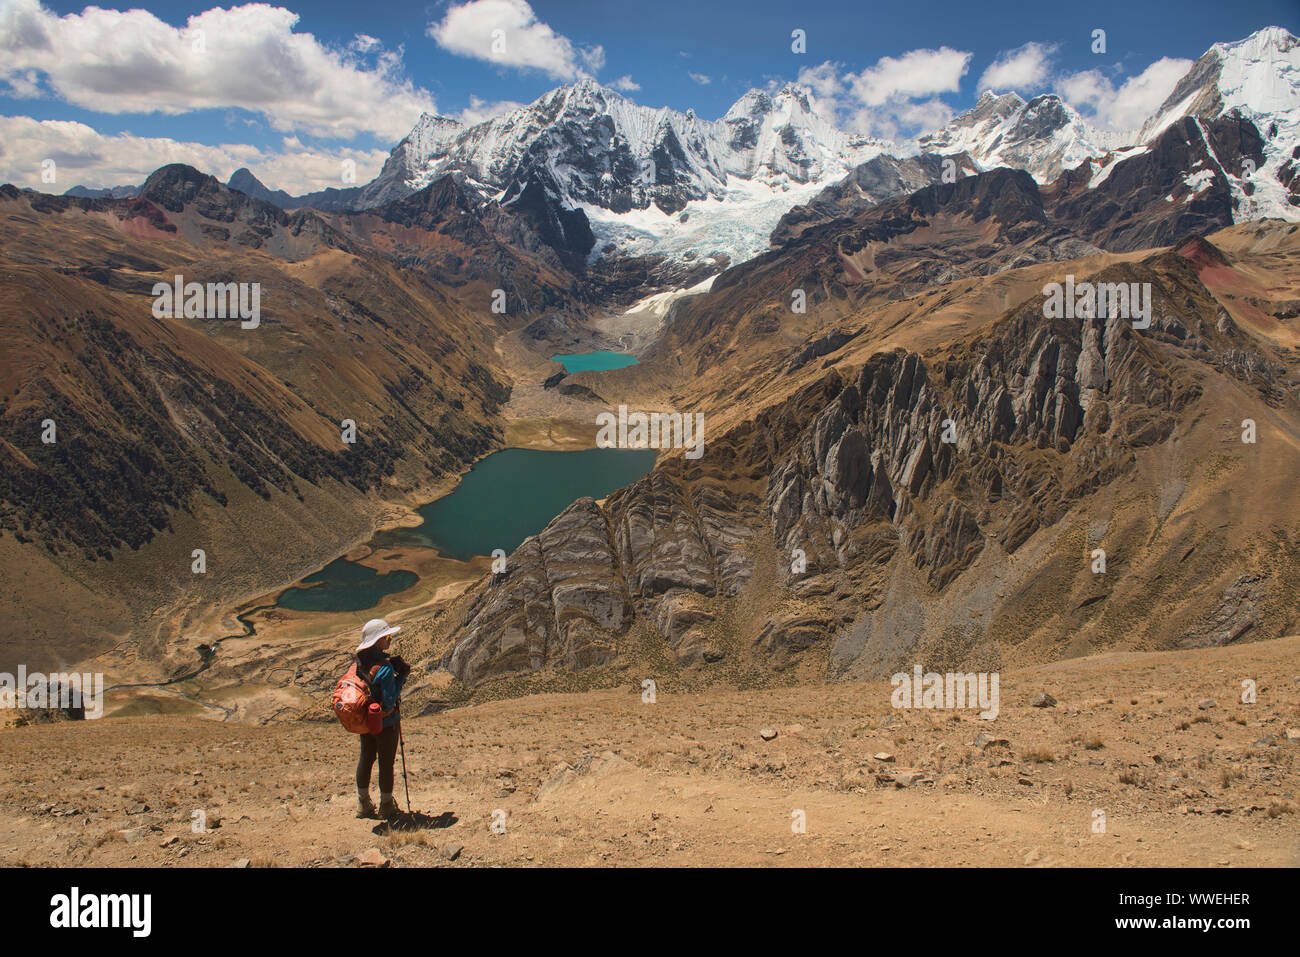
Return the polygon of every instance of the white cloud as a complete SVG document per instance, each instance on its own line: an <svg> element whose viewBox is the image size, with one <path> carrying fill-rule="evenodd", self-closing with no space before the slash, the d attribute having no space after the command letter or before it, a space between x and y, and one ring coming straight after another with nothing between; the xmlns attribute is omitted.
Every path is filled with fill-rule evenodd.
<svg viewBox="0 0 1300 957"><path fill-rule="evenodd" d="M874 118L879 128L888 121L892 121L892 127L885 129L879 134L894 138L939 129L951 121L954 116L954 110L943 100L936 98L931 98L919 101L910 101L897 105L888 117L881 117L878 112Z"/></svg>
<svg viewBox="0 0 1300 957"><path fill-rule="evenodd" d="M844 85L841 79L840 65L829 61L813 67L803 67L796 78L798 83L811 89L819 99L829 102L842 94Z"/></svg>
<svg viewBox="0 0 1300 957"><path fill-rule="evenodd" d="M40 76L36 70L29 70L15 73L5 78L7 82L7 89L3 89L4 95L17 99L36 99L44 95L40 83Z"/></svg>
<svg viewBox="0 0 1300 957"><path fill-rule="evenodd" d="M1072 74L1057 81L1056 87L1059 93L1099 128L1113 130L1138 129L1160 106L1192 65L1192 60L1166 57L1154 62L1141 73L1127 78L1117 89L1109 77L1095 69Z"/></svg>
<svg viewBox="0 0 1300 957"><path fill-rule="evenodd" d="M363 33L357 33L348 47L361 53L368 53L380 47L381 43L377 38Z"/></svg>
<svg viewBox="0 0 1300 957"><path fill-rule="evenodd" d="M607 85L616 90L626 92L633 92L641 90L641 85L633 81L630 75L623 75Z"/></svg>
<svg viewBox="0 0 1300 957"><path fill-rule="evenodd" d="M402 76L400 52L380 52L370 67L360 62L361 44L373 39L360 34L352 43L356 52L328 48L309 33L294 32L299 16L288 9L252 3L230 9L214 8L190 17L183 27L172 26L144 9L117 11L88 6L80 13L59 17L33 0L0 0L0 78L14 90L32 92L32 73L41 74L49 91L71 104L103 113L161 113L172 116L203 109L241 108L263 115L277 131L304 131L323 136L350 137L366 131L393 140L407 133L422 111L435 112L434 98Z"/></svg>
<svg viewBox="0 0 1300 957"><path fill-rule="evenodd" d="M1049 60L1057 49L1057 45L1031 42L1011 51L1003 52L981 75L978 85L980 91L993 89L998 92L1013 90L1024 93L1031 93L1042 85L1050 73Z"/></svg>
<svg viewBox="0 0 1300 957"><path fill-rule="evenodd" d="M355 161L357 183L366 183L377 174L387 156L387 151L346 149L331 151L306 149L296 137L286 137L279 152L268 152L247 144L208 145L159 137L142 137L129 134L104 134L81 122L35 119L24 116L0 116L0 182L11 182L18 186L60 193L76 185L99 187L141 184L156 168L171 163L185 163L225 181L239 167L248 166L270 189L282 188L295 195L329 187L344 187L341 177L343 159ZM57 179L53 185L41 182L42 162L47 159L55 160Z"/></svg>
<svg viewBox="0 0 1300 957"><path fill-rule="evenodd" d="M459 113L458 119L467 125L473 125L524 107L522 103L508 100L492 101L486 101L472 94L469 105Z"/></svg>
<svg viewBox="0 0 1300 957"><path fill-rule="evenodd" d="M961 77L967 72L972 54L945 47L937 49L922 49L910 51L897 58L886 56L856 76L849 74L846 78L849 82L856 100L866 106L881 106L893 100L912 99L928 95L959 90Z"/></svg>
<svg viewBox="0 0 1300 957"><path fill-rule="evenodd" d="M944 124L952 117L954 111L936 94L959 91L961 79L968 70L971 53L943 47L938 49L909 51L900 57L884 57L859 73L845 72L841 64L828 61L816 66L802 68L797 82L812 89L822 111L837 118L847 129L864 134L888 138L908 137Z"/></svg>
<svg viewBox="0 0 1300 957"><path fill-rule="evenodd" d="M703 85L708 85L712 82L712 78L710 76L700 73L688 71L688 74L691 79L698 84Z"/></svg>
<svg viewBox="0 0 1300 957"><path fill-rule="evenodd" d="M330 150L308 149L301 146L291 147L286 139L282 151L262 154L257 158L244 164L270 189L283 189L293 195L299 195L331 187L341 189L366 184L378 174L389 154L387 150L356 150L350 149ZM352 160L355 165L355 182L343 181L343 160ZM219 177L223 182L230 177L228 173Z"/></svg>
<svg viewBox="0 0 1300 957"><path fill-rule="evenodd" d="M467 3L452 6L440 22L430 24L426 32L443 48L456 54L515 67L537 69L559 79L570 80L584 74L597 72L604 66L604 50L599 46L581 48L539 20L526 0L471 0Z"/></svg>
<svg viewBox="0 0 1300 957"><path fill-rule="evenodd" d="M602 70L605 64L605 54L602 46L597 45L586 48L579 48L579 58L585 66L587 73L594 76Z"/></svg>
<svg viewBox="0 0 1300 957"><path fill-rule="evenodd" d="M1076 73L1059 78L1056 82L1055 86L1060 95L1077 109L1095 113L1104 102L1113 101L1117 93L1111 81L1100 70L1094 69Z"/></svg>

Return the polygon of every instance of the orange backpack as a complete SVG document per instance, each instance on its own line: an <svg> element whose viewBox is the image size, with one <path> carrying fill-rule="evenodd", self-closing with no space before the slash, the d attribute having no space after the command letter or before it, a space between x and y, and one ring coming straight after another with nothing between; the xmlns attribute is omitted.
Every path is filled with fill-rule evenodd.
<svg viewBox="0 0 1300 957"><path fill-rule="evenodd" d="M358 672L358 663L355 658L348 670L336 685L331 698L332 710L345 729L353 733L378 733L379 729L371 726L371 707L381 718L386 714L380 710L381 706L374 700L371 689L370 677Z"/></svg>

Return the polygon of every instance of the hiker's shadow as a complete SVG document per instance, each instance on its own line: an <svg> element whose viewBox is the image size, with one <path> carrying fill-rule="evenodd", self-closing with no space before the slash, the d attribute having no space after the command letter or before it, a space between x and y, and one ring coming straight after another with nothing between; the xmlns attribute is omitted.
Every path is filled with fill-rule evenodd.
<svg viewBox="0 0 1300 957"><path fill-rule="evenodd" d="M434 817L418 811L413 812L400 812L390 819L378 823L372 830L374 834L382 836L395 831L412 831L449 828L459 820L452 811L447 811Z"/></svg>

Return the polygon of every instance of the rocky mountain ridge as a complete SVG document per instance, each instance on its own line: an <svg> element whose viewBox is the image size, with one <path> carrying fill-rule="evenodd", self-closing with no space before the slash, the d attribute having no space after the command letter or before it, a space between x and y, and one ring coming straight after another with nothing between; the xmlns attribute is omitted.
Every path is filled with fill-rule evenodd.
<svg viewBox="0 0 1300 957"><path fill-rule="evenodd" d="M719 255L721 263L741 261L763 251L772 228L794 206L813 201L817 190L871 184L868 194L879 200L889 182L879 161L901 169L930 155L952 156L975 172L1002 166L1025 170L1044 186L1072 170L1090 169L1099 182L1111 163L1141 151L1183 116L1213 122L1235 110L1256 125L1266 144L1256 173L1227 169L1236 221L1272 216L1300 219L1299 176L1300 56L1295 38L1281 27L1269 27L1237 42L1217 44L1197 61L1166 102L1138 131L1098 131L1058 95L1047 93L1026 100L1014 92L985 91L974 108L917 139L915 148L840 131L808 89L791 84L777 91L749 90L719 120L705 120L694 113L643 107L588 78L559 88L505 115L467 126L452 118L426 114L392 152L376 180L363 186L287 200L324 209L369 208L399 199L451 172L489 202L504 203L530 187L540 190L554 217L584 210L597 237L593 255L640 255L655 247L675 258ZM245 175L238 182L283 206L286 197ZM917 188L914 170L892 184L901 192ZM856 172L864 162L875 170Z"/></svg>

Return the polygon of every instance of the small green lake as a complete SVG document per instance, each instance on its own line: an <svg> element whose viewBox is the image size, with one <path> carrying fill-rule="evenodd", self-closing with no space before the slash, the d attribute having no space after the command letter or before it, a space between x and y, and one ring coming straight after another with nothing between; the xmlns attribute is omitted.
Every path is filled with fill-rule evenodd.
<svg viewBox="0 0 1300 957"><path fill-rule="evenodd" d="M399 569L383 574L367 566L340 558L330 563L319 571L303 579L302 585L289 588L278 597L277 606L294 610L335 612L358 610L372 607L384 596L407 589L419 580L414 572Z"/></svg>
<svg viewBox="0 0 1300 957"><path fill-rule="evenodd" d="M437 549L443 555L460 560L489 555L497 548L509 553L526 538L541 531L553 518L582 496L600 498L636 480L651 469L658 453L651 449L593 449L565 452L506 448L478 462L450 494L418 509L423 521L420 526L386 530L377 534L370 543L375 550L415 546ZM309 611L351 611L372 608L387 595L407 589L419 580L413 571L397 570L382 574L366 566L339 558L303 581L282 593L277 603L280 607Z"/></svg>
<svg viewBox="0 0 1300 957"><path fill-rule="evenodd" d="M607 371L639 364L638 359L628 354L609 351L598 351L594 352L568 355L553 355L550 361L561 362L569 374L584 371Z"/></svg>

